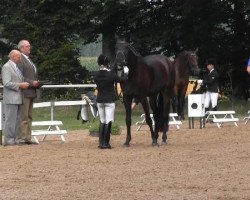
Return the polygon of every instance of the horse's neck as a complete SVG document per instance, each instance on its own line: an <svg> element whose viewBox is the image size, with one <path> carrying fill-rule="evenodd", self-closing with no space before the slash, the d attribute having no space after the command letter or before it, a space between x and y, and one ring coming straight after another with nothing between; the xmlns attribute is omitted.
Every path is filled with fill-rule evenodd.
<svg viewBox="0 0 250 200"><path fill-rule="evenodd" d="M177 69L178 67L178 71L180 74L184 74L189 73L188 60L185 58L177 58L176 62L174 64Z"/></svg>
<svg viewBox="0 0 250 200"><path fill-rule="evenodd" d="M180 86L178 87L182 87L179 85L187 85L186 84L188 83L189 77L189 71L187 60L186 60L183 58L177 58L174 63L174 65L176 73L176 85L178 85Z"/></svg>
<svg viewBox="0 0 250 200"><path fill-rule="evenodd" d="M151 73L150 68L146 62L145 61L143 57L138 57L135 65L135 67L136 65L135 70L136 68L135 73L137 73L139 76L141 72L145 73Z"/></svg>
<svg viewBox="0 0 250 200"><path fill-rule="evenodd" d="M139 71L140 65L137 63L140 63L142 61L142 57L139 55L137 55L132 52L131 52L128 59L128 64L130 69L129 69L131 74L132 72L133 74L137 73L138 69Z"/></svg>

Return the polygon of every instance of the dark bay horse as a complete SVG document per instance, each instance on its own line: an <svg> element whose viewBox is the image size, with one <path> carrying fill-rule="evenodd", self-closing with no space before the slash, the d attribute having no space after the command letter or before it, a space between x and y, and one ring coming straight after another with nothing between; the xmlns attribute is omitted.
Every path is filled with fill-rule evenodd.
<svg viewBox="0 0 250 200"><path fill-rule="evenodd" d="M201 72L198 66L198 61L197 50L195 51L184 51L177 55L177 56L173 62L173 63L175 70L176 77L175 78L175 83L174 90L175 96L172 101L173 112L177 112L180 119L184 119L184 115L185 97L187 89L189 82L189 76L192 75L197 75Z"/></svg>
<svg viewBox="0 0 250 200"><path fill-rule="evenodd" d="M139 99L145 112L146 122L149 126L151 133L152 141L152 145L158 145L157 138L158 140L158 132L162 130L163 134L162 139L165 144L167 143L167 132L169 128L168 121L169 123L169 114L171 99L173 96L173 91L175 79L175 73L172 62L166 57L162 55L151 55L144 57L140 56L136 50L127 42L117 42L116 47L116 54L115 65L117 69L121 69L125 66L129 67L129 72L127 81L121 85L123 92L123 99L125 107L126 113L126 117L127 135L126 140L124 145L129 146L131 139L131 107L132 99L135 98ZM152 122L150 116L150 109L151 108L154 116L155 124L154 130L153 131ZM148 101L147 97L149 97L149 103Z"/></svg>

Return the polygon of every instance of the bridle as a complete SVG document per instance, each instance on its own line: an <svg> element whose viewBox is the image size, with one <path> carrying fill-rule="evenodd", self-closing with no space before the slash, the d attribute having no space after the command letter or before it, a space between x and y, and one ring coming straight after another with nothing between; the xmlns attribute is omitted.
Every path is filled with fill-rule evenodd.
<svg viewBox="0 0 250 200"><path fill-rule="evenodd" d="M194 66L198 68L193 68L193 67L189 69L192 74L198 74L200 71L199 67L197 66L199 65ZM197 57L196 53L192 52L187 52L191 55L190 56L192 59L193 61L193 59L196 60L197 63ZM189 59L190 61L190 58Z"/></svg>
<svg viewBox="0 0 250 200"><path fill-rule="evenodd" d="M127 66L127 56L123 51L119 50L120 51L117 51L115 59L116 63L115 61L116 68L116 72L118 76L121 76L123 72L124 67ZM118 60L119 62L119 63L117 62Z"/></svg>

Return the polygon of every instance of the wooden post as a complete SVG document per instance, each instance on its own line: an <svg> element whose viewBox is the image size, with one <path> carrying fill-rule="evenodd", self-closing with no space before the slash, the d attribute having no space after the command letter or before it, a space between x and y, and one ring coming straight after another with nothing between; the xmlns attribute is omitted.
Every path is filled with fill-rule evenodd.
<svg viewBox="0 0 250 200"><path fill-rule="evenodd" d="M3 135L2 130L2 116L3 118L2 113L2 101L0 101L0 145L2 145L2 133Z"/></svg>

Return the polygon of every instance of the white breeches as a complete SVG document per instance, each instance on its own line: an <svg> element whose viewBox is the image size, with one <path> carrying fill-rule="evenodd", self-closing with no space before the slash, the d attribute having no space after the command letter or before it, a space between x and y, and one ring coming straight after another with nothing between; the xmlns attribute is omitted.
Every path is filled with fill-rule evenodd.
<svg viewBox="0 0 250 200"><path fill-rule="evenodd" d="M207 91L205 95L205 108L209 108L210 103L211 101L212 107L213 109L216 105L217 106L218 97L218 93L209 92Z"/></svg>
<svg viewBox="0 0 250 200"><path fill-rule="evenodd" d="M97 103L98 111L101 123L108 124L110 122L114 122L114 117L115 107L115 103Z"/></svg>

